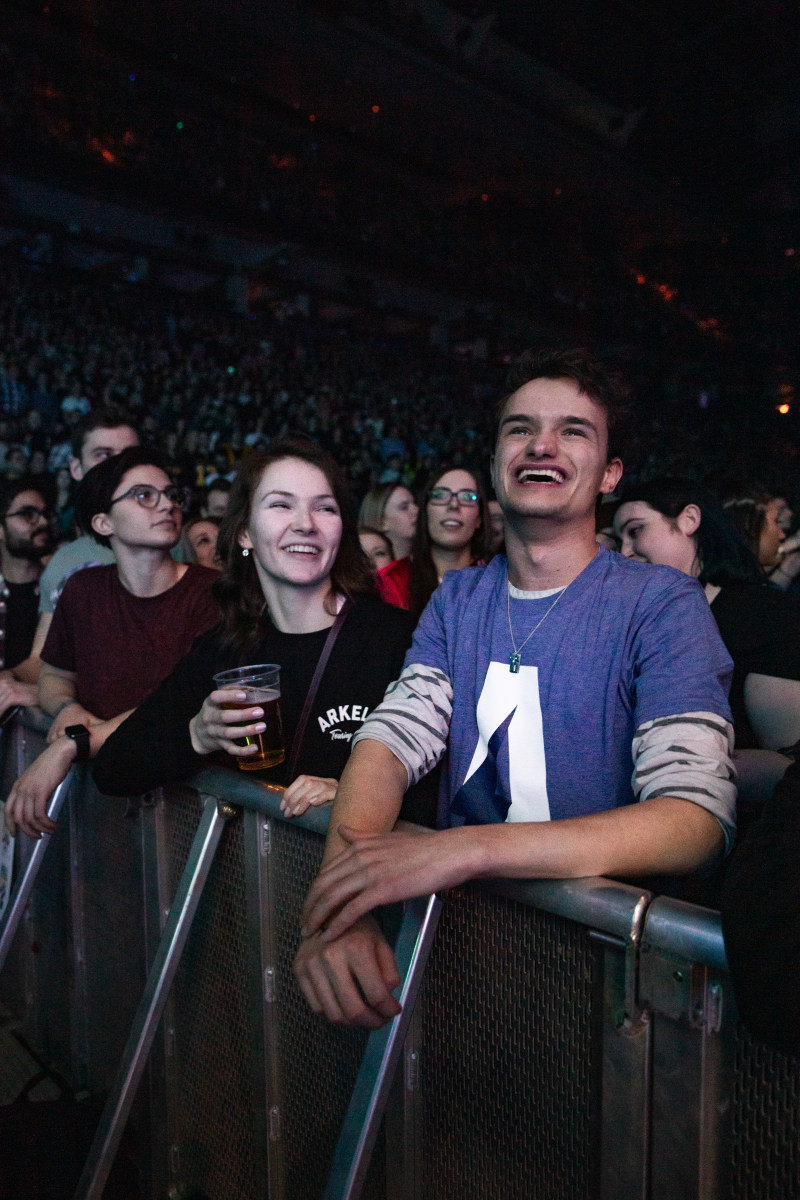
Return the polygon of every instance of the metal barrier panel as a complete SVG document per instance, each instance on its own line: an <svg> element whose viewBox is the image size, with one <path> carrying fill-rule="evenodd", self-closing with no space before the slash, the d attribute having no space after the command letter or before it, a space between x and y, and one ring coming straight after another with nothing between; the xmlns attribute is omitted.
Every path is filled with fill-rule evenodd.
<svg viewBox="0 0 800 1200"><path fill-rule="evenodd" d="M792 1200L800 1194L800 1061L752 1040L739 1021L726 967L718 913L662 897L653 903L647 915L640 970L642 994L654 1014L653 1141L651 1200Z"/></svg>
<svg viewBox="0 0 800 1200"><path fill-rule="evenodd" d="M458 890L447 897L405 1054L363 1194L369 1200L794 1200L800 1193L800 1063L750 1040L737 1021L716 913L600 880L523 882ZM246 809L225 826L151 1061L151 1076L131 1119L144 1200L180 1194L235 1200L313 1200L322 1195L367 1034L331 1027L308 1011L292 976L301 905L322 856L322 813L296 823L281 819L274 794L233 772L207 771L196 783ZM112 1080L159 932L198 825L203 798L190 787L171 789L155 807L143 809L103 797L81 782L49 848L27 917L3 976L0 999L25 1020L26 1033L76 1082L103 1092ZM21 725L14 732L3 785L43 747L43 731Z"/></svg>
<svg viewBox="0 0 800 1200"><path fill-rule="evenodd" d="M423 987L420 1047L424 1196L433 1200L510 1200L587 1198L595 1195L599 1174L599 1044L596 1017L598 1006L598 956L586 928L498 896L465 889L454 903L445 904Z"/></svg>
<svg viewBox="0 0 800 1200"><path fill-rule="evenodd" d="M65 808L40 869L35 889L22 920L0 982L0 999L22 1022L22 1030L27 1038L49 1060L69 1078L74 1076L73 1014L70 993L74 962L69 896L69 819ZM45 749L47 723L34 717L17 721L11 736L12 744L4 766L4 796L18 776ZM24 835L16 839L15 871L21 870L35 844Z"/></svg>
<svg viewBox="0 0 800 1200"><path fill-rule="evenodd" d="M299 942L300 914L304 898L318 869L323 849L322 837L289 822L273 820L270 855L274 862L274 933L276 949L276 1014L281 1099L279 1117L287 1200L311 1200L323 1194L333 1155L368 1036L362 1031L333 1027L309 1011L292 974L292 964ZM379 1137L363 1193L364 1200L376 1200L386 1194L384 1136Z"/></svg>
<svg viewBox="0 0 800 1200"><path fill-rule="evenodd" d="M167 1020L168 1052L174 1059L169 1099L171 1143L170 1186L197 1190L217 1200L247 1200L266 1195L263 1128L265 1121L264 1095L257 1072L260 1036L249 999L249 981L259 976L258 946L248 943L242 817L228 823L214 862L176 980ZM173 788L164 794L165 838L170 899L174 894L203 808L199 794L188 788Z"/></svg>
<svg viewBox="0 0 800 1200"><path fill-rule="evenodd" d="M797 1059L754 1041L739 1024L735 1030L730 1193L730 1200L793 1200L800 1195L800 1063Z"/></svg>

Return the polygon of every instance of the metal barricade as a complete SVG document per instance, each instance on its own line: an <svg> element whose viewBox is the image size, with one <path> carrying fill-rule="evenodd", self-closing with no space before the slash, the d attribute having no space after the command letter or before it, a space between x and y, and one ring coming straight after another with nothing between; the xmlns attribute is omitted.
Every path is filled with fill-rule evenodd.
<svg viewBox="0 0 800 1200"><path fill-rule="evenodd" d="M340 1200L360 1194L369 1200L778 1200L800 1194L800 1075L796 1061L751 1042L735 1018L717 914L608 880L500 881L446 894L420 993L392 1081L381 1046L359 1031L329 1027L306 1008L292 975L301 904L318 866L328 814L316 809L291 822L281 817L277 792L233 771L212 769L184 786L130 804L100 797L86 778L74 789L0 984L0 1000L23 1017L31 1037L71 1078L103 1096L110 1092L141 995L198 829L211 828L218 799L233 807L208 858L208 874L176 975L131 1118L144 1199L200 1193L218 1200ZM388 1089L388 1105L367 1172L363 1152L375 1129L374 1115ZM16 757L32 756L34 731L23 727Z"/></svg>

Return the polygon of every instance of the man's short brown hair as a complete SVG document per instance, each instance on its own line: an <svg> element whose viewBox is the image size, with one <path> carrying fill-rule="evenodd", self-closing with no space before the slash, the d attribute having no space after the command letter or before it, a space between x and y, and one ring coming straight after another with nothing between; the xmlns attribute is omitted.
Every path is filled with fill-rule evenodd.
<svg viewBox="0 0 800 1200"><path fill-rule="evenodd" d="M498 417L500 417L511 394L526 384L540 378L573 380L578 389L605 411L608 433L608 459L618 456L619 431L631 414L631 390L617 367L602 360L586 348L546 346L537 350L527 349L510 367L506 382L508 390L498 406Z"/></svg>

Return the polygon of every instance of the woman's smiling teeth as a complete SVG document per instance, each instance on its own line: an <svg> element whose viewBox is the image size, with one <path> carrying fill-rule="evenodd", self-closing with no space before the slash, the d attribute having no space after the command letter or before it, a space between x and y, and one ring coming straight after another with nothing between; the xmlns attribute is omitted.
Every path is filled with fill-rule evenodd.
<svg viewBox="0 0 800 1200"><path fill-rule="evenodd" d="M316 555L320 553L319 547L307 544L291 544L282 548L287 552L292 553Z"/></svg>

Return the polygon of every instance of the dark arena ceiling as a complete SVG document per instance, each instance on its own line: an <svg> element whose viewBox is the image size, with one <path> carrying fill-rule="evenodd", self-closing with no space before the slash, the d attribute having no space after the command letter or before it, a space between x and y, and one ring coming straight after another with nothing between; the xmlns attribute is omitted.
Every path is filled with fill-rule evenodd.
<svg viewBox="0 0 800 1200"><path fill-rule="evenodd" d="M800 288L800 103L800 13L797 2L716 0L351 0L169 0L6 0L6 17L68 37L95 40L107 55L169 73L192 94L231 109L250 127L274 118L312 128L355 160L380 162L431 205L491 204L509 223L524 221L546 244L568 252L574 242L596 256L623 255L630 273L660 280L664 295L688 295L694 311L730 319L745 311L741 324L778 328L794 356L794 314Z"/></svg>

